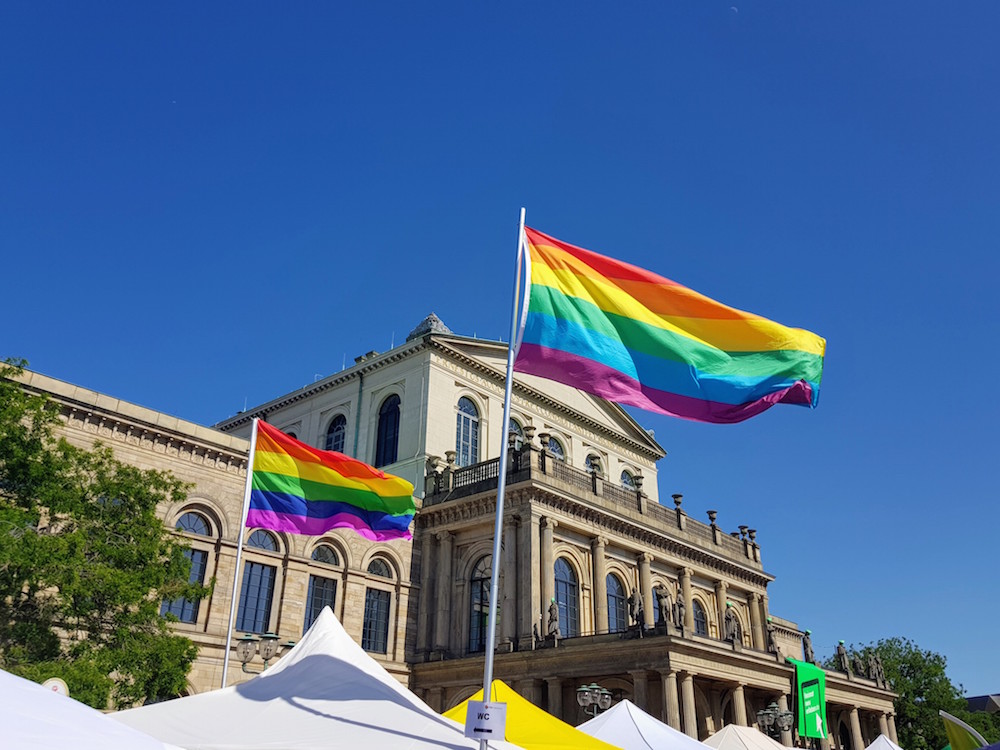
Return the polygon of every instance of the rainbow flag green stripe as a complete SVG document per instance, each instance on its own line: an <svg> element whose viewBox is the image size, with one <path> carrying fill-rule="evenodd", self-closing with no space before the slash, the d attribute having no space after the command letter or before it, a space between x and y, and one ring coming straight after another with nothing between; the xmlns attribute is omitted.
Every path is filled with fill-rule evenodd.
<svg viewBox="0 0 1000 750"><path fill-rule="evenodd" d="M366 538L376 541L411 538L410 526L415 510L412 483L385 473L343 454L313 448L287 435L264 422L258 422L247 526L317 536L336 528L350 528Z"/></svg>
<svg viewBox="0 0 1000 750"><path fill-rule="evenodd" d="M778 403L817 405L826 341L810 332L793 328L724 305L651 272L570 245L526 227L529 262L528 306L521 327L515 370L552 379L617 402L693 420L724 423L742 421Z"/></svg>

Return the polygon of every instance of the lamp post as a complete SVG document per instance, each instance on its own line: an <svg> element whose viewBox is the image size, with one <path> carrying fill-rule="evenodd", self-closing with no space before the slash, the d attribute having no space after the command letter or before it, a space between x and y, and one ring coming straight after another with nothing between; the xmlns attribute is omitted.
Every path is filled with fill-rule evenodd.
<svg viewBox="0 0 1000 750"><path fill-rule="evenodd" d="M246 634L237 640L237 644L235 648L236 654L242 665L242 671L249 674L258 674L267 669L269 661L275 657L281 647L289 648L294 645L293 641L278 645L279 636L269 632L258 638L251 634ZM258 652L263 662L263 667L260 671L250 669L247 665Z"/></svg>
<svg viewBox="0 0 1000 750"><path fill-rule="evenodd" d="M600 712L606 710L611 706L612 700L612 692L594 683L589 685L582 685L577 689L576 694L577 701L584 712L594 717Z"/></svg>
<svg viewBox="0 0 1000 750"><path fill-rule="evenodd" d="M757 721L759 726L770 736L779 740L783 731L788 731L791 727L793 719L793 714L789 711L781 711L776 702L772 701L767 707L756 712Z"/></svg>

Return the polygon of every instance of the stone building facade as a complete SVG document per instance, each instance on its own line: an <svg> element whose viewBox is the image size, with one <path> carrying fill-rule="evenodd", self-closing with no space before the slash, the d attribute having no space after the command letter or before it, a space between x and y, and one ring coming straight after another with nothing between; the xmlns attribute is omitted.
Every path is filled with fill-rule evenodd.
<svg viewBox="0 0 1000 750"><path fill-rule="evenodd" d="M186 504L162 509L165 522L205 554L205 580L216 579L213 595L177 626L201 647L190 690L206 690L219 685L251 424L256 416L312 445L339 450L414 482L418 509L413 541L375 544L341 531L318 538L272 534L266 545L248 528L240 606L243 623L269 629L285 640L298 639L318 598L329 598L346 629L382 663L437 710L449 709L481 686L501 440L511 441L501 560L496 674L536 704L575 725L586 718L575 700L578 686L595 682L694 737L704 738L726 723L755 724L757 711L773 702L787 710L793 691L793 670L782 657L802 658L802 633L794 622L770 612L767 591L774 578L765 571L755 529L722 530L713 511L696 521L680 494L661 502L655 464L666 452L619 406L551 381L518 375L512 397L511 424L502 425L506 344L455 335L431 315L402 344L383 354L368 352L347 369L206 428L29 373L26 383L63 403L67 437L82 444L102 439L136 465L167 469L195 486ZM832 747L861 750L881 731L894 740L893 693L863 678L827 672L827 699ZM272 569L270 596L259 595L263 569ZM238 662L230 666L230 683L243 679ZM548 637L553 605L559 637ZM796 739L788 731L780 739L789 746Z"/></svg>

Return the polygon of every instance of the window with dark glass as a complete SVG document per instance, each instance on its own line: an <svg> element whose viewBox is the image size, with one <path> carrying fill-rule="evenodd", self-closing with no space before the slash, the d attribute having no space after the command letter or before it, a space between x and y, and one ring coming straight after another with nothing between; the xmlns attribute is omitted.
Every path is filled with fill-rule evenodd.
<svg viewBox="0 0 1000 750"><path fill-rule="evenodd" d="M480 652L485 650L488 630L490 584L492 569L492 555L488 555L481 558L474 567L470 583L471 587L470 605L469 652Z"/></svg>
<svg viewBox="0 0 1000 750"><path fill-rule="evenodd" d="M309 581L304 628L308 629L327 605L333 610L335 603L337 584L337 580L310 575Z"/></svg>
<svg viewBox="0 0 1000 750"><path fill-rule="evenodd" d="M211 536L211 528L209 523L205 517L198 513L192 512L185 512L177 521L175 528L186 533L204 536Z"/></svg>
<svg viewBox="0 0 1000 750"><path fill-rule="evenodd" d="M256 529L251 534L247 541L247 547L269 551L278 551L278 545L274 536L268 532L261 529Z"/></svg>
<svg viewBox="0 0 1000 750"><path fill-rule="evenodd" d="M523 446L524 434L522 426L515 420L511 418L508 423L508 437L512 432L515 436L514 445L514 449L519 449Z"/></svg>
<svg viewBox="0 0 1000 750"><path fill-rule="evenodd" d="M696 600L693 600L692 605L694 624L694 630L697 635L708 636L707 620L705 611L701 604Z"/></svg>
<svg viewBox="0 0 1000 750"><path fill-rule="evenodd" d="M367 569L370 574L389 579L393 578L392 572L390 566L385 561L380 558L374 558L369 564Z"/></svg>
<svg viewBox="0 0 1000 750"><path fill-rule="evenodd" d="M199 609L199 603L182 597L171 601L163 601L161 605L161 615L171 614L177 617L180 622L189 623L196 623ZM191 563L189 583L203 585L206 570L208 555L207 551L195 549L188 549L183 552Z"/></svg>
<svg viewBox="0 0 1000 750"><path fill-rule="evenodd" d="M559 440L554 437L550 437L548 443L548 450L556 460L565 461L565 452L562 445Z"/></svg>
<svg viewBox="0 0 1000 750"><path fill-rule="evenodd" d="M236 625L237 630L249 633L263 633L268 631L276 570L275 567L255 562L247 561L245 565Z"/></svg>
<svg viewBox="0 0 1000 750"><path fill-rule="evenodd" d="M347 421L345 415L337 415L331 422L327 431L325 446L326 450L334 451L343 453L345 445L347 425Z"/></svg>
<svg viewBox="0 0 1000 750"><path fill-rule="evenodd" d="M475 463L478 459L479 423L479 415L478 410L472 400L463 396L458 402L458 407L456 433L456 459L458 466L468 466Z"/></svg>
<svg viewBox="0 0 1000 750"><path fill-rule="evenodd" d="M338 554L330 545L323 544L317 546L314 550L311 556L312 560L328 565L339 566L340 562Z"/></svg>
<svg viewBox="0 0 1000 750"><path fill-rule="evenodd" d="M579 599L578 582L575 572L565 558L559 558L555 564L555 594L559 612L559 619L560 629L563 637L573 637L579 635Z"/></svg>
<svg viewBox="0 0 1000 750"><path fill-rule="evenodd" d="M635 478L629 471L623 470L620 478L622 487L628 490L636 490Z"/></svg>
<svg viewBox="0 0 1000 750"><path fill-rule="evenodd" d="M364 619L362 637L362 646L365 651L386 654L387 648L389 617L389 612L391 593L380 589L368 588L366 593Z"/></svg>
<svg viewBox="0 0 1000 750"><path fill-rule="evenodd" d="M607 593L608 615L609 632L622 632L628 629L627 598L623 584L617 576L610 573L607 577Z"/></svg>
<svg viewBox="0 0 1000 750"><path fill-rule="evenodd" d="M400 418L400 408L401 402L398 395L391 395L383 401L379 411L376 445L375 466L381 467L395 462L397 458Z"/></svg>

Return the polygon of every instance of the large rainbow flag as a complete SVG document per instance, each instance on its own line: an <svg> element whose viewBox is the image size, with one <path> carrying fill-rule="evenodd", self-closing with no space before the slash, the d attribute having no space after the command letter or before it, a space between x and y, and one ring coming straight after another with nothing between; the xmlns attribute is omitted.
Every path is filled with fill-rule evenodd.
<svg viewBox="0 0 1000 750"><path fill-rule="evenodd" d="M613 401L696 421L722 423L740 422L780 403L817 406L826 340L808 331L786 327L759 316L731 308L672 281L642 269L563 242L525 226L528 263L527 307L521 322L514 370L554 380Z"/></svg>
<svg viewBox="0 0 1000 750"><path fill-rule="evenodd" d="M307 535L320 535L334 528L351 528L362 536L375 541L412 538L409 527L414 515L413 485L404 479L387 474L344 454L317 449L300 442L263 421L258 421L247 526Z"/></svg>

